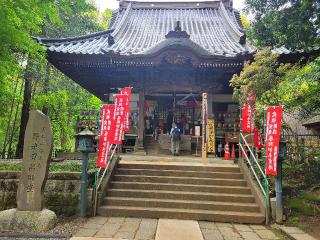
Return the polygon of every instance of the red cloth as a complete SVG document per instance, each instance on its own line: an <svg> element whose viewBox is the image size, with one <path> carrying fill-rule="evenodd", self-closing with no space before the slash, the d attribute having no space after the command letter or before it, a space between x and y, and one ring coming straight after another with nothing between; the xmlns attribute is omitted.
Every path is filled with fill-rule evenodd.
<svg viewBox="0 0 320 240"><path fill-rule="evenodd" d="M186 116L182 116L180 122L181 124L186 125L187 124L187 120Z"/></svg>

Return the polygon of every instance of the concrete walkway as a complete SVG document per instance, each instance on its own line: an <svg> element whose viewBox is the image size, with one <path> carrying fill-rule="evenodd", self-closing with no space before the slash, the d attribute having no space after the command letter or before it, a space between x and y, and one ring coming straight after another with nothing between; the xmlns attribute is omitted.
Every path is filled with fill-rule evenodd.
<svg viewBox="0 0 320 240"><path fill-rule="evenodd" d="M122 218L112 217L108 218L100 217L89 218L87 222L79 231L75 233L71 240L113 240L117 239L136 240L209 240L233 240L237 239L252 240L257 240L266 239L264 240L288 239L280 234L280 232L274 232L268 227L261 225L246 225L240 224L218 223L203 221L193 221L166 219L150 219L128 218Z"/></svg>
<svg viewBox="0 0 320 240"><path fill-rule="evenodd" d="M199 240L203 240L202 234L199 225L197 221L187 220L164 219L159 219L158 224L158 226L155 239L158 240L184 240L188 239Z"/></svg>

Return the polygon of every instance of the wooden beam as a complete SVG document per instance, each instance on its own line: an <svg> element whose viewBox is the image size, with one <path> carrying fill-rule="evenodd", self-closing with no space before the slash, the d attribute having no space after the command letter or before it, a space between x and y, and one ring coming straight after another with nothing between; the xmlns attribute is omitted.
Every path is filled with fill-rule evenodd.
<svg viewBox="0 0 320 240"><path fill-rule="evenodd" d="M145 97L144 90L139 90L139 115L138 132L138 144L137 142L138 147L143 147L144 133L144 103Z"/></svg>

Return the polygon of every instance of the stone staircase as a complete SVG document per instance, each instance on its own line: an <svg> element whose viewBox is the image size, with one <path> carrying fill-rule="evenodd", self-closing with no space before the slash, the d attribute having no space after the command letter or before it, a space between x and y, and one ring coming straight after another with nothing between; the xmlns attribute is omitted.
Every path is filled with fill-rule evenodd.
<svg viewBox="0 0 320 240"><path fill-rule="evenodd" d="M253 196L237 165L224 165L220 164L212 165L207 165L184 163L128 162L120 161L114 175L106 196L98 210L98 214L104 216L112 216L154 218L169 218L182 219L205 220L224 222L248 223L259 224L263 223L265 218Z"/></svg>
<svg viewBox="0 0 320 240"><path fill-rule="evenodd" d="M157 140L155 140L153 136L146 135L144 141L144 147L147 154L148 155L158 155L160 151L160 149L159 144Z"/></svg>

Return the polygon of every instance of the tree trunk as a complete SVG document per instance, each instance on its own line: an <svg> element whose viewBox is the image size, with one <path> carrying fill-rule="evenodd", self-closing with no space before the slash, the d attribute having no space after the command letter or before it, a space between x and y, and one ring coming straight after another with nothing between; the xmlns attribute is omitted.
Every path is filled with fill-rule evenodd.
<svg viewBox="0 0 320 240"><path fill-rule="evenodd" d="M24 85L24 84L22 81L20 88L18 100L16 107L15 117L14 118L12 130L9 142L8 153L8 157L9 159L14 158L12 147L13 140L16 128L16 123L19 111L19 108L21 100L22 92Z"/></svg>
<svg viewBox="0 0 320 240"><path fill-rule="evenodd" d="M49 87L50 75L51 65L48 61L47 66L46 70L47 70L46 74L46 78L44 83L43 94L46 95L49 91ZM46 116L48 113L48 108L46 104L44 107L43 105L42 111Z"/></svg>
<svg viewBox="0 0 320 240"><path fill-rule="evenodd" d="M18 143L16 151L16 158L23 158L23 150L25 133L27 124L29 117L30 106L31 102L32 86L32 80L31 69L30 64L33 64L29 62L26 68L24 78L25 82L24 89L24 94L22 110L21 115L20 125L20 129Z"/></svg>
<svg viewBox="0 0 320 240"><path fill-rule="evenodd" d="M10 126L11 126L11 122L13 111L15 99L15 96L12 97L10 112L7 126L6 131L5 137L3 145L1 158L4 159L5 159L6 155L7 139L8 141ZM19 82L18 78L16 81L17 81L15 85L14 94L16 94L17 87Z"/></svg>

